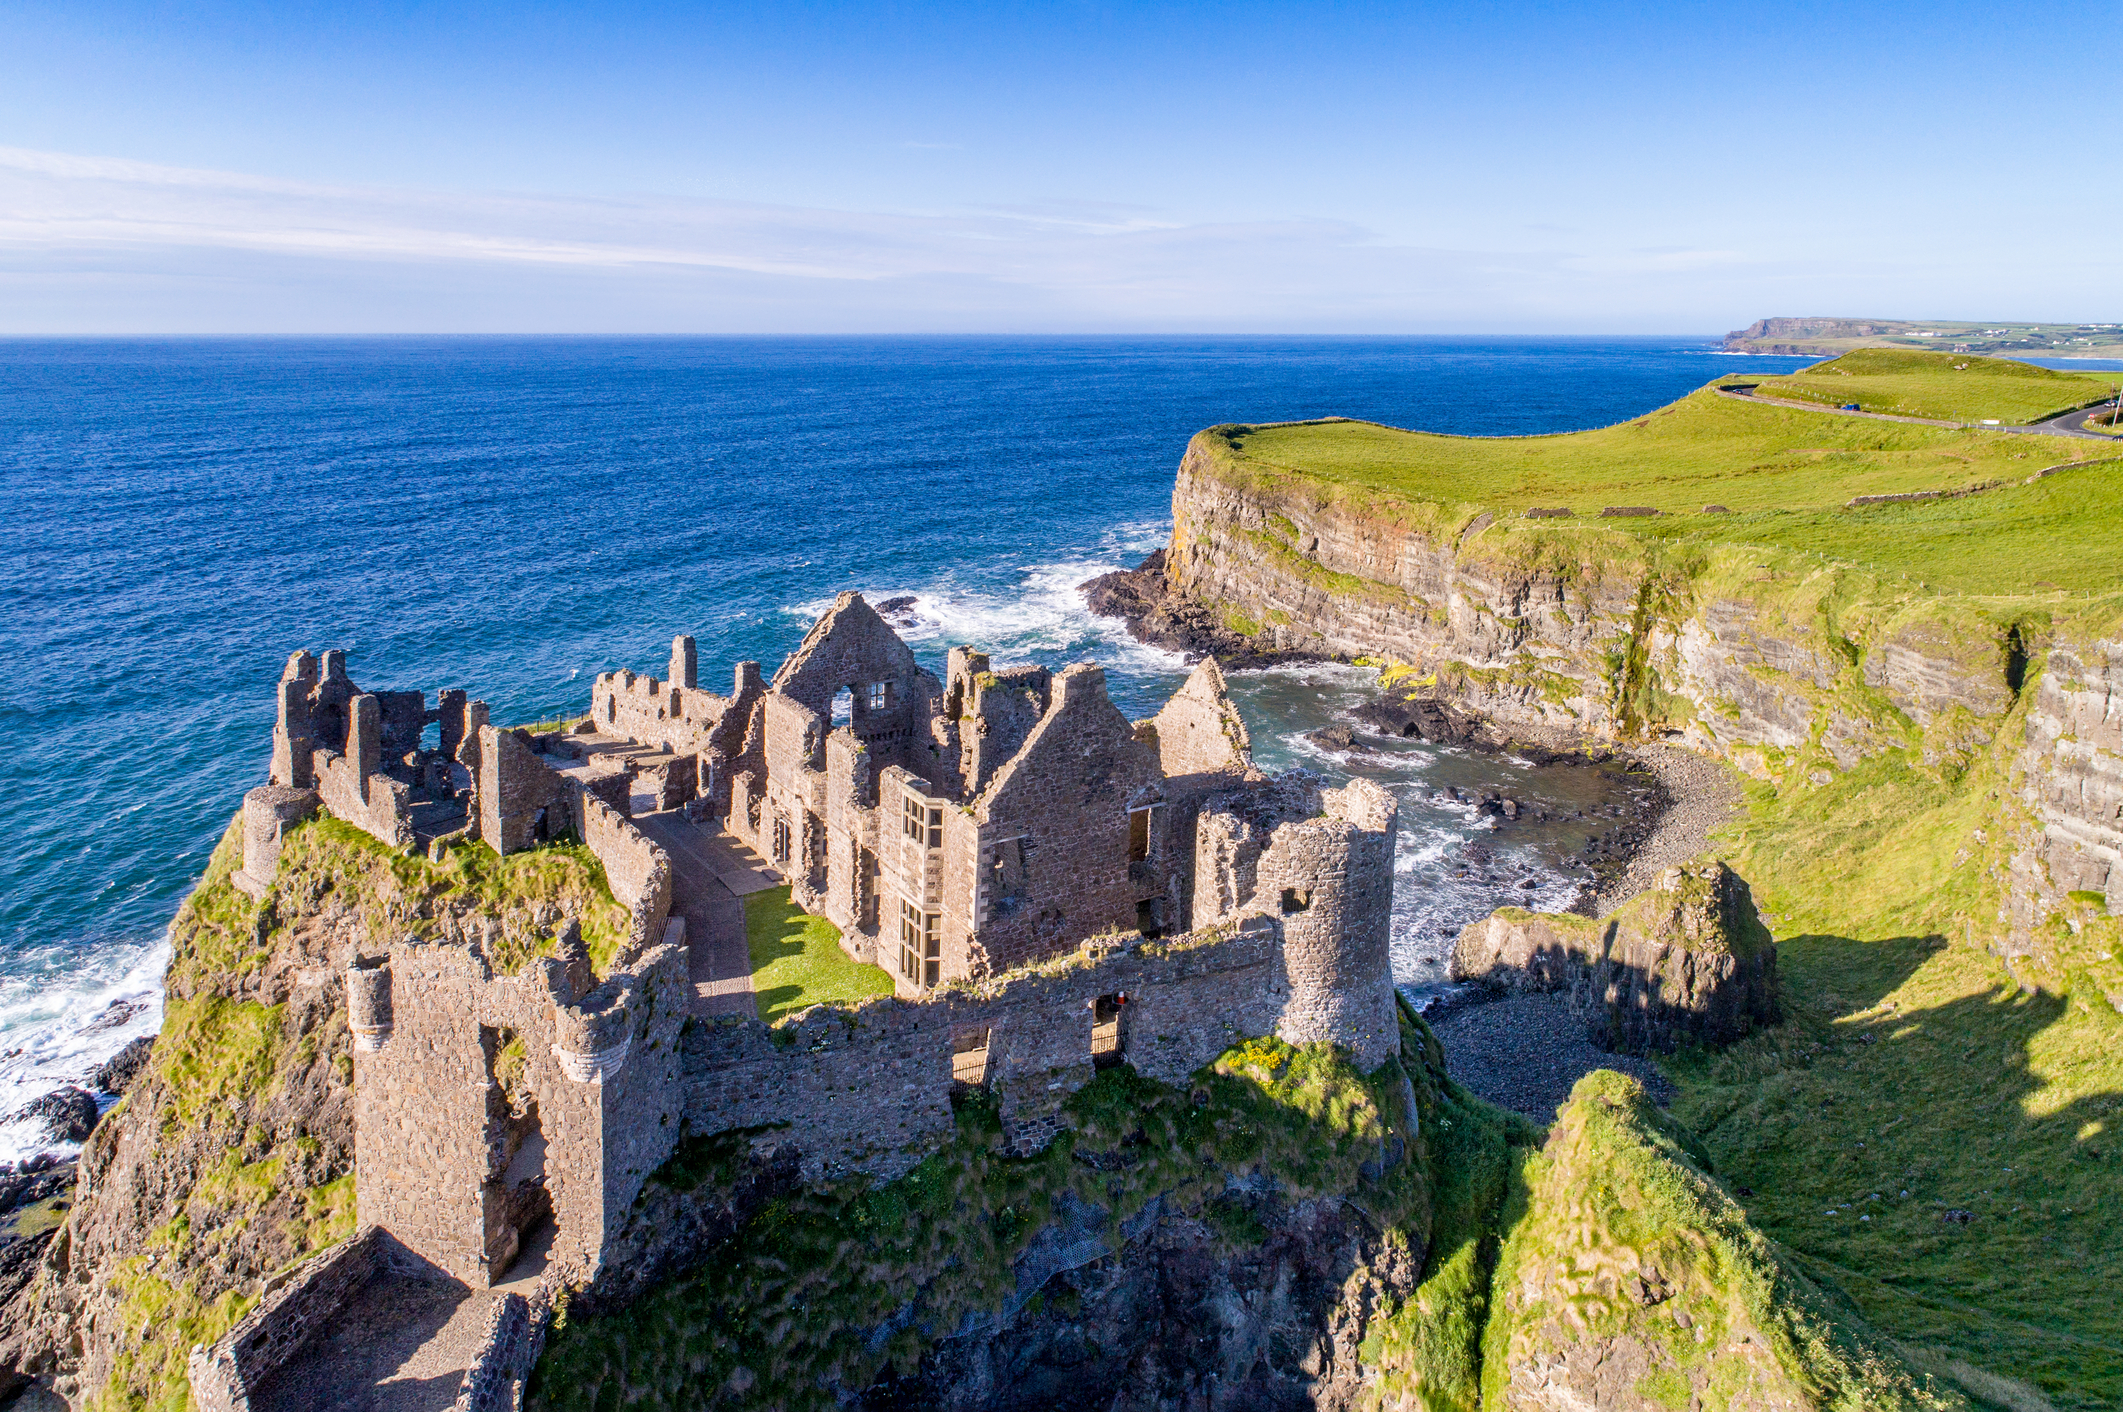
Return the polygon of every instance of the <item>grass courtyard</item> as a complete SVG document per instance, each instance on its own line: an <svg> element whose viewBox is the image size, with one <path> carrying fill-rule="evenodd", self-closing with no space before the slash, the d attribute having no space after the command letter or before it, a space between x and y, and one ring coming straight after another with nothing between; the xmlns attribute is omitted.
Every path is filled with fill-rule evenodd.
<svg viewBox="0 0 2123 1412"><path fill-rule="evenodd" d="M849 1003L894 992L893 981L884 969L852 961L840 947L838 929L824 919L807 914L792 902L790 889L784 886L751 893L744 898L746 933L753 988L760 1018L770 1024L818 1004Z"/></svg>

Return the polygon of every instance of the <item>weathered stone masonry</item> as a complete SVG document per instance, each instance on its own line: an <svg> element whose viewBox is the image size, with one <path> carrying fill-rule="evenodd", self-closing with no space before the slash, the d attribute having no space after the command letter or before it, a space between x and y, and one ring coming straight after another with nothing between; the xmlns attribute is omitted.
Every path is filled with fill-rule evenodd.
<svg viewBox="0 0 2123 1412"><path fill-rule="evenodd" d="M357 1236L193 1363L202 1407L229 1408L348 1299L383 1256L481 1287L500 1281L535 1228L552 1222L548 1286L588 1286L606 1272L608 1238L681 1136L771 1127L813 1177L859 1171L890 1179L949 1139L954 1086L992 1087L1013 1145L1035 1151L1063 1124L1065 1098L1111 1063L1179 1083L1238 1040L1264 1035L1341 1044L1368 1070L1398 1047L1387 951L1395 807L1372 783L1328 791L1303 771L1270 780L1251 766L1245 729L1207 662L1155 719L1131 723L1110 703L1099 667L995 669L971 648L951 652L946 682L932 677L858 595L843 594L768 685L745 663L728 698L699 691L691 640L676 643L670 682L615 673L596 679L590 717L566 734L500 730L465 693L363 693L346 676L343 654L293 656L281 683L272 782L246 797L241 885L260 896L272 884L285 831L319 808L398 847L476 838L505 853L571 834L596 853L633 929L601 983L573 933L516 975L497 974L479 945L378 937L345 973L354 1061ZM782 868L798 901L839 924L850 953L894 966L900 993L850 1010L817 1007L779 1035L757 1021L689 1022L688 954L668 860L628 819L643 806L716 810ZM466 1397L503 1406L549 1310L502 1306Z"/></svg>

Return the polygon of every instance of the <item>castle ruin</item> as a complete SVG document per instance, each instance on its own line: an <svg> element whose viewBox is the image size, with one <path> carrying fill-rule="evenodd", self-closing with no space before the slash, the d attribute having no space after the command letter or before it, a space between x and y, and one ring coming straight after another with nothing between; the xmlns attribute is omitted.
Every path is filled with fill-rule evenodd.
<svg viewBox="0 0 2123 1412"><path fill-rule="evenodd" d="M192 1360L201 1406L234 1408L379 1270L416 1268L479 1290L499 1283L535 1239L545 1258L544 1298L608 1274L608 1240L681 1137L766 1128L799 1147L807 1176L896 1178L949 1138L954 1088L992 1090L1011 1145L1036 1151L1061 1127L1066 1097L1112 1063L1180 1083L1242 1038L1340 1044L1367 1070L1397 1051L1398 1027L1387 955L1396 807L1369 781L1334 790L1301 771L1272 779L1252 766L1247 733L1211 660L1152 718L1133 723L1108 699L1099 666L993 668L985 654L955 647L940 681L858 594L843 592L769 681L741 662L728 697L699 688L693 640L677 638L666 680L617 671L596 677L586 718L558 732L499 729L465 692L361 692L339 652L294 654L280 683L270 782L245 796L240 888L268 895L286 831L320 810L399 849L485 845L505 854L572 837L594 852L632 923L601 977L568 927L545 958L500 975L479 946L411 935L371 938L343 968L354 1059L357 1236ZM814 1007L774 1034L757 1019L714 1011L691 982L712 939L674 912L673 841L687 830L754 848L804 909L833 922L851 959L887 969L897 993L856 1007ZM507 1324L472 1384L507 1390L536 1355L536 1308Z"/></svg>

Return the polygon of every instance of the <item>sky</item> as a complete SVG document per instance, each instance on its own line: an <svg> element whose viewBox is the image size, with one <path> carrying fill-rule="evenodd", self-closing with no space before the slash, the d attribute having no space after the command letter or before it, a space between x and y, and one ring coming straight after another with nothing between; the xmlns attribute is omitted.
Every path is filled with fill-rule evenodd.
<svg viewBox="0 0 2123 1412"><path fill-rule="evenodd" d="M2123 314L2123 118L2104 92L2123 38L2114 4L1450 5L1233 4L595 5L0 3L0 335L443 333L1720 333L1768 314L2118 322Z"/></svg>

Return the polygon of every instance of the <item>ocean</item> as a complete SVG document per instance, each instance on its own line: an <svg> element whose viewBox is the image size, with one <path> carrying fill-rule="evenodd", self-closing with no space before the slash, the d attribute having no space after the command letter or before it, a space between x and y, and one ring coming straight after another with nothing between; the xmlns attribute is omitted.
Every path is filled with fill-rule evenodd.
<svg viewBox="0 0 2123 1412"><path fill-rule="evenodd" d="M1003 662L1101 660L1122 709L1147 716L1184 677L1184 664L1087 612L1076 586L1139 559L1166 539L1172 474L1189 435L1205 425L1338 414L1460 435L1520 435L1601 426L1639 414L1735 368L1709 338L1176 338L362 339L0 342L0 477L11 511L0 524L1 795L15 842L0 857L0 1161L51 1146L4 1116L158 1026L167 921L269 756L275 681L289 651L344 646L356 681L375 688L468 687L503 723L580 712L595 673L621 667L662 675L675 633L697 637L703 685L721 689L738 659L775 667L838 589L917 598L911 644L937 671L950 644L975 643ZM1461 797L1489 789L1545 802L1558 818L1599 805L1608 786L1583 774L1411 744L1357 760L1304 739L1362 697L1366 673L1319 665L1234 676L1262 765L1379 777L1404 800L1394 947L1397 980L1414 992L1437 986L1452 933L1503 901L1561 907L1578 891L1584 820L1490 837L1493 820ZM1751 358L1748 371L1782 371L1812 360Z"/></svg>

